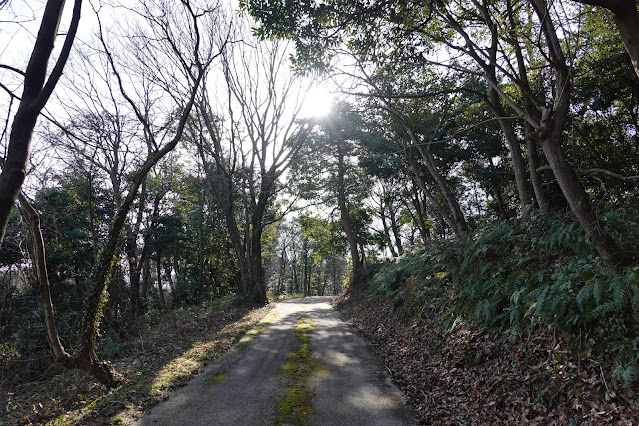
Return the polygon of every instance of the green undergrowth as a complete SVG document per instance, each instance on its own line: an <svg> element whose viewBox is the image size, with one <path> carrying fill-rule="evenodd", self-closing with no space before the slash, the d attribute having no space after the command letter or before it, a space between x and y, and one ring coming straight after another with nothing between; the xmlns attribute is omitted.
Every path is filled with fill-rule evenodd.
<svg viewBox="0 0 639 426"><path fill-rule="evenodd" d="M291 349L281 371L281 376L287 386L282 397L277 404L277 417L275 421L275 425L291 425L300 426L309 424L309 419L314 411L312 400L314 395L311 387L310 378L314 375L323 376L329 372L313 357L310 344L311 334L314 329L314 321L306 315L300 315L297 320L297 325L292 335L291 342Z"/></svg>
<svg viewBox="0 0 639 426"><path fill-rule="evenodd" d="M588 345L600 345L599 350L611 352L617 365L612 379L627 385L634 383L639 371L639 330L636 325L639 314L639 266L616 270L602 262L578 225L563 218L532 214L528 222L516 220L505 221L479 232L475 237L462 240L433 242L418 252L404 255L400 260L373 265L368 284L371 291L393 298L396 310L410 306L406 314L424 317L435 311L444 313L442 320L449 329L460 321L469 321L480 327L495 331L505 331L517 335L539 326L548 326L566 335L588 337ZM603 226L612 234L624 251L636 257L639 253L639 237L638 210L629 206L602 215Z"/></svg>

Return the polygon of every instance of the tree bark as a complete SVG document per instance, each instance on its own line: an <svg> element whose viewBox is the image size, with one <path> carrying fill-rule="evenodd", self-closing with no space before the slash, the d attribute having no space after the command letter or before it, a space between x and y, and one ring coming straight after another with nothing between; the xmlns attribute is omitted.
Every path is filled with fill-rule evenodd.
<svg viewBox="0 0 639 426"><path fill-rule="evenodd" d="M490 107L497 118L504 134L505 140L511 156L520 205L519 211L525 216L526 206L532 203L532 199L528 185L526 170L520 143L515 133L510 119L506 118L507 114L502 105L497 91L491 88L488 95Z"/></svg>
<svg viewBox="0 0 639 426"><path fill-rule="evenodd" d="M337 202L340 213L340 218L344 232L346 236L352 260L353 274L351 284L355 289L361 285L365 275L363 262L362 264L358 247L358 240L351 223L346 197L345 188L345 178L346 168L344 160L345 152L344 141L340 139L336 140L337 148L338 170L337 183Z"/></svg>
<svg viewBox="0 0 639 426"><path fill-rule="evenodd" d="M162 281L161 277L162 273L161 268L161 250L158 249L156 261L156 266L157 282L158 292L162 308L166 312L168 309L164 293Z"/></svg>
<svg viewBox="0 0 639 426"><path fill-rule="evenodd" d="M136 217L136 221L133 227L128 232L125 240L125 244L129 268L129 276L130 286L129 290L130 306L130 314L133 319L140 313L140 281L142 262L142 256L138 253L137 240L140 231L146 199L146 184L143 183Z"/></svg>
<svg viewBox="0 0 639 426"><path fill-rule="evenodd" d="M385 197L383 194L380 200L380 211L379 211L384 233L384 236L392 257L398 257L397 253L391 239L389 227L387 221L385 210Z"/></svg>
<svg viewBox="0 0 639 426"><path fill-rule="evenodd" d="M107 386L115 387L120 383L113 375L108 365L100 362L94 358L73 356L66 351L60 341L56 325L50 290L46 260L45 248L40 225L40 216L21 193L18 197L21 205L26 214L29 225L34 246L34 259L41 297L45 313L45 323L50 344L55 357L56 361L66 368L72 369L76 368L87 372Z"/></svg>
<svg viewBox="0 0 639 426"><path fill-rule="evenodd" d="M59 24L64 8L65 0L49 0L46 5L41 23L32 53L24 75L24 86L21 100L13 120L6 156L0 177L0 245L3 241L10 214L21 190L26 174L29 158L31 137L39 115L48 100L60 77L69 55L77 30L80 17L82 0L75 0L71 23L60 55L49 77L45 82L49 60L53 50Z"/></svg>
<svg viewBox="0 0 639 426"><path fill-rule="evenodd" d="M389 200L389 206L388 204L390 223L398 253L400 256L404 254L404 249L402 244L400 232L396 216L395 208L391 200Z"/></svg>
<svg viewBox="0 0 639 426"><path fill-rule="evenodd" d="M527 124L527 134L526 138L527 146L527 156L531 179L535 195L541 214L547 214L549 210L549 206L546 195L546 191L543 187L543 180L540 173L538 171L539 163L536 145L534 141L527 136L533 131Z"/></svg>
<svg viewBox="0 0 639 426"><path fill-rule="evenodd" d="M424 218L424 210L422 206L422 201L419 195L418 187L413 185L412 197L410 197L411 203L415 210L415 215L413 215L413 219L417 222L418 226L422 240L425 246L427 244L430 238L430 229L426 225ZM410 208L408 208L408 203L405 204L408 209L408 211L412 213Z"/></svg>

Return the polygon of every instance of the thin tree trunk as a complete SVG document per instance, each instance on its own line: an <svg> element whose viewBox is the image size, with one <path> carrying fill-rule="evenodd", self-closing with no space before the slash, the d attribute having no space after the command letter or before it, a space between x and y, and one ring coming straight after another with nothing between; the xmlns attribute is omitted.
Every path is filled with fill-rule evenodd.
<svg viewBox="0 0 639 426"><path fill-rule="evenodd" d="M498 207L499 215L502 219L507 219L508 215L500 187L494 183L493 188L495 199L497 202ZM489 162L490 166L494 168L495 166L492 159L490 157Z"/></svg>
<svg viewBox="0 0 639 426"><path fill-rule="evenodd" d="M501 104L501 100L496 90L491 88L488 95L490 107L497 118L504 134L505 140L511 156L520 205L519 209L522 215L525 215L527 205L531 204L532 199L528 185L525 163L519 141L514 130L511 122Z"/></svg>
<svg viewBox="0 0 639 426"><path fill-rule="evenodd" d="M300 293L299 281L298 270L297 255L295 254L292 261L293 278L294 282L294 292L296 293Z"/></svg>
<svg viewBox="0 0 639 426"><path fill-rule="evenodd" d="M165 312L167 310L167 306L163 288L161 277L162 272L161 271L161 252L159 249L156 260L157 285L159 297L161 302L162 308Z"/></svg>
<svg viewBox="0 0 639 426"><path fill-rule="evenodd" d="M404 249L402 244L401 237L397 220L394 206L391 199L388 206L390 222L391 222L391 229L393 233L398 253L400 256L404 253Z"/></svg>
<svg viewBox="0 0 639 426"><path fill-rule="evenodd" d="M333 258L332 261L332 273L333 291L333 295L337 295L338 294L338 290L337 271L337 263L335 258Z"/></svg>
<svg viewBox="0 0 639 426"><path fill-rule="evenodd" d="M536 145L527 135L526 139L527 145L527 156L531 179L536 199L541 213L544 214L548 214L549 206L547 199L545 190L543 187L543 180L540 173L538 171L539 163ZM532 131L527 124L527 131L528 135Z"/></svg>
<svg viewBox="0 0 639 426"><path fill-rule="evenodd" d="M136 221L132 229L129 229L125 240L125 244L129 269L129 276L130 286L129 290L130 306L130 312L133 319L140 313L140 278L142 262L141 255L138 255L137 239L140 231L146 200L146 182L142 184L141 194L139 198L137 215L136 216Z"/></svg>
<svg viewBox="0 0 639 426"><path fill-rule="evenodd" d="M392 242L385 212L385 202L383 194L380 200L380 217L382 222L385 240L391 253L392 257L399 257Z"/></svg>
<svg viewBox="0 0 639 426"><path fill-rule="evenodd" d="M202 188L200 199L200 212L199 216L198 237L198 293L196 296L197 300L200 301L202 294L204 290L204 188Z"/></svg>
<svg viewBox="0 0 639 426"><path fill-rule="evenodd" d="M425 245L426 245L430 238L430 230L426 226L424 219L424 210L422 207L422 202L419 195L418 187L413 186L413 197L410 197L414 208L415 208L415 214L413 217L418 225L422 239ZM411 209L408 207L408 211L412 213Z"/></svg>
<svg viewBox="0 0 639 426"><path fill-rule="evenodd" d="M148 310L148 293L149 289L151 272L150 257L150 250L146 246L145 242L145 250L144 248L141 261L142 265L142 278L141 289L140 312L143 313Z"/></svg>
<svg viewBox="0 0 639 426"><path fill-rule="evenodd" d="M100 362L93 358L80 357L69 354L61 344L55 321L54 311L52 302L46 261L45 248L40 225L40 219L38 214L22 194L18 194L19 201L27 216L34 246L34 260L37 273L40 292L45 314L45 323L50 344L55 357L56 361L65 367L71 369L77 368L90 374L103 383L111 387L116 386L119 382L113 375L108 365Z"/></svg>
<svg viewBox="0 0 639 426"><path fill-rule="evenodd" d="M308 282L309 268L308 261L309 257L308 254L308 250L309 249L305 248L303 258L303 282L302 286L303 288L303 294L305 297L309 295L308 292Z"/></svg>

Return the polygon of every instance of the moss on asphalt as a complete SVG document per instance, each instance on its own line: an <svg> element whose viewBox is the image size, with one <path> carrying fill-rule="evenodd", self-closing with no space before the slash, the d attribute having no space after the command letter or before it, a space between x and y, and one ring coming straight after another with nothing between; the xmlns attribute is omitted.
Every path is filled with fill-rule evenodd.
<svg viewBox="0 0 639 426"><path fill-rule="evenodd" d="M313 402L314 393L311 387L310 377L314 375L325 376L329 371L313 358L310 344L311 334L314 329L314 322L308 315L300 315L297 319L297 325L292 335L291 342L291 348L286 361L281 370L281 377L287 386L282 397L277 404L277 416L275 420L276 425L290 424L296 426L308 425L310 417L314 411Z"/></svg>

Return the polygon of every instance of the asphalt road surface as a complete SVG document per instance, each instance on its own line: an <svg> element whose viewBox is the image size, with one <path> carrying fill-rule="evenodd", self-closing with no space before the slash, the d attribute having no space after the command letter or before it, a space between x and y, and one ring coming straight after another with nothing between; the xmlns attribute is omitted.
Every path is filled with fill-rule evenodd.
<svg viewBox="0 0 639 426"><path fill-rule="evenodd" d="M386 426L415 424L413 408L406 404L400 391L392 382L385 367L371 354L366 344L329 304L333 297L311 297L280 302L274 311L248 342L241 342L228 353L210 365L202 374L190 381L188 385L171 393L170 398L147 412L137 425L236 425L240 426L290 424L327 425L373 425ZM281 421L282 401L291 385L291 381L282 368L295 348L292 337L301 320L313 324L313 329L307 333L314 365L321 365L321 374L310 374L303 379L311 396L302 409L309 413L293 422Z"/></svg>

